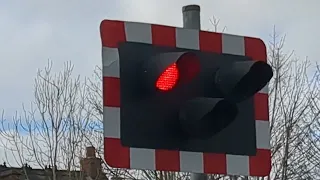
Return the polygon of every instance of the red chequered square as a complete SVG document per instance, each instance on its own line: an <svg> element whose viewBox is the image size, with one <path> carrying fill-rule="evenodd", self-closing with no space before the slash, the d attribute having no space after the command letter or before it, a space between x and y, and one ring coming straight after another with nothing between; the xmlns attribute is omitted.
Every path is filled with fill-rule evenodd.
<svg viewBox="0 0 320 180"><path fill-rule="evenodd" d="M262 149L258 149L257 152L256 156L251 156L249 157L250 171L250 175L253 176L264 176L269 173L270 173L271 167L271 151L269 150Z"/></svg>
<svg viewBox="0 0 320 180"><path fill-rule="evenodd" d="M252 58L254 60L265 61L266 63L267 59L267 55L266 46L262 40L257 38L247 37L245 37L245 55Z"/></svg>
<svg viewBox="0 0 320 180"><path fill-rule="evenodd" d="M113 107L120 107L120 80L119 78L111 77L103 77L103 102L104 106Z"/></svg>
<svg viewBox="0 0 320 180"><path fill-rule="evenodd" d="M165 26L159 25L152 25L152 44L156 45L163 46L175 47L176 45L176 28L172 27Z"/></svg>
<svg viewBox="0 0 320 180"><path fill-rule="evenodd" d="M155 153L156 168L157 170L168 171L180 171L180 155L179 151L160 150L159 150L156 150Z"/></svg>
<svg viewBox="0 0 320 180"><path fill-rule="evenodd" d="M222 34L218 33L214 33L210 32L201 31L199 32L200 50L203 51L219 53L222 53Z"/></svg>
<svg viewBox="0 0 320 180"><path fill-rule="evenodd" d="M256 93L254 97L255 115L255 119L258 120L264 120L268 121L269 120L269 116L268 99L268 94L260 93Z"/></svg>
<svg viewBox="0 0 320 180"><path fill-rule="evenodd" d="M207 153L203 153L204 173L211 174L226 174L227 170L226 161L226 154Z"/></svg>
<svg viewBox="0 0 320 180"><path fill-rule="evenodd" d="M113 48L117 48L119 43L122 42L126 41L126 37L125 32L124 22L120 21L117 21L105 20L101 22L100 27L100 34L102 42L102 46Z"/></svg>
<svg viewBox="0 0 320 180"><path fill-rule="evenodd" d="M116 138L109 138L105 137L104 139L104 143L105 159L109 166L110 165L111 167L120 168L130 168L130 149L127 147L123 147L121 144L121 140Z"/></svg>

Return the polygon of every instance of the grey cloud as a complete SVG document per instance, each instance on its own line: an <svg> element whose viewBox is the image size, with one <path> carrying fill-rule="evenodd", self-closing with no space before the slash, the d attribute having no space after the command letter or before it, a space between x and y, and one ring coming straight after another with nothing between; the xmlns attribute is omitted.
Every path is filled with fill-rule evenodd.
<svg viewBox="0 0 320 180"><path fill-rule="evenodd" d="M0 109L6 109L8 118L12 116L15 110L19 110L22 102L29 103L32 99L33 80L37 69L45 66L48 58L54 61L56 71L60 68L64 61L71 60L75 65L76 74L80 73L84 76L90 75L95 65L101 65L101 47L99 33L99 24L102 19L106 18L133 21L138 21L176 26L182 26L181 7L186 4L197 3L201 5L202 11L202 29L212 28L208 18L214 14L221 19L221 25L229 27L227 33L262 37L266 42L274 23L281 32L287 33L287 49L295 49L300 56L309 56L311 60L317 61L318 47L320 47L318 31L320 25L318 21L320 1L315 0L303 1L293 0L289 1L269 0L260 1L254 0L225 0L221 1L205 0L114 0L97 0L93 1L77 0L57 0L53 1L33 0L26 1L14 0L1 0L0 6ZM0 147L0 155L5 155Z"/></svg>
<svg viewBox="0 0 320 180"><path fill-rule="evenodd" d="M320 1L311 0L307 3L298 0L286 1L271 0L267 1L245 0L203 1L189 0L164 0L160 1L154 0L117 1L113 0L79 1L74 0L66 1L62 0L50 1L33 0L29 1L8 0L0 2L0 79L1 83L0 94L0 108L7 109L9 114L15 109L19 109L22 102L28 103L32 98L33 79L37 69L45 66L48 58L54 61L56 70L60 68L64 61L71 60L75 65L76 74L80 73L84 76L90 75L95 65L101 65L101 47L99 35L99 24L102 19L106 18L133 21L139 21L176 26L182 26L181 7L186 4L197 3L202 6L202 29L212 28L208 20L213 14L221 19L221 25L228 27L228 33L261 37L267 42L268 35L275 23L281 32L286 32L288 36L287 49L296 49L300 56L309 55L311 59L315 60L319 45L317 32L319 24L316 18L320 15L315 8L320 6Z"/></svg>

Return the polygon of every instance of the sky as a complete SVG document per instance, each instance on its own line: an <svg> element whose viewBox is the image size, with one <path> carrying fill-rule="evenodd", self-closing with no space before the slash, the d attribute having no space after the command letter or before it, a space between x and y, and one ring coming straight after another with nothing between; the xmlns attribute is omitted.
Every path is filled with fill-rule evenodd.
<svg viewBox="0 0 320 180"><path fill-rule="evenodd" d="M54 70L59 70L65 61L71 61L75 66L75 75L79 74L84 77L91 75L95 66L101 64L101 44L99 34L99 24L104 19L110 19L151 23L182 27L182 16L181 7L188 4L198 4L201 8L201 24L203 31L214 28L209 21L210 17L214 16L220 19L221 27L227 26L227 33L257 37L262 38L266 43L270 40L269 36L275 24L279 33L287 35L286 50L295 50L296 54L301 57L308 56L311 61L319 62L317 56L320 45L319 24L320 10L319 12L320 0L308 0L304 1L292 0L219 0L109 0L96 0L92 1L84 0L53 0L49 1L37 0L22 1L18 0L0 0L0 110L4 110L8 117L13 115L15 111L21 110L22 103L28 104L33 98L33 85L37 69L45 67L49 59L54 62Z"/></svg>
<svg viewBox="0 0 320 180"><path fill-rule="evenodd" d="M182 16L181 9L183 5L195 3L201 5L201 15L202 29L207 30L213 28L208 19L213 15L220 19L222 28L227 25L227 33L259 37L268 42L270 33L275 25L280 33L287 33L286 49L294 49L299 56L303 57L307 56L312 60L317 61L317 51L320 46L318 31L320 25L316 20L320 13L316 11L320 1L313 0L303 1L292 0L288 1L260 0L225 0L221 1L197 0L177 0L173 1L167 0L97 0L93 1L77 0L54 0L49 1L35 0L24 1L12 0L1 0L0 5L0 80L1 84L0 93L0 109L4 109L8 117L21 107L22 102L27 104L33 99L33 84L37 69L45 66L49 59L53 61L55 70L59 70L65 61L71 61L75 66L75 73L84 76L90 76L95 66L101 64L101 46L99 34L99 24L104 19L112 19L153 23L182 27Z"/></svg>

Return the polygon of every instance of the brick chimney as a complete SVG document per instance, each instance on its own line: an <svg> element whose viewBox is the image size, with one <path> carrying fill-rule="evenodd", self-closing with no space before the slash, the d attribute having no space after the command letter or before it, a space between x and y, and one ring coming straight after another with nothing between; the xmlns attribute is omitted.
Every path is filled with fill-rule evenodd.
<svg viewBox="0 0 320 180"><path fill-rule="evenodd" d="M89 158L95 158L96 157L95 153L95 149L92 145L91 147L87 147L86 150L86 157Z"/></svg>
<svg viewBox="0 0 320 180"><path fill-rule="evenodd" d="M95 149L93 146L86 148L86 157L80 160L81 170L82 171L88 176L89 176L93 179L99 179L99 177L103 177L104 175L102 174L101 159L97 157L96 158Z"/></svg>

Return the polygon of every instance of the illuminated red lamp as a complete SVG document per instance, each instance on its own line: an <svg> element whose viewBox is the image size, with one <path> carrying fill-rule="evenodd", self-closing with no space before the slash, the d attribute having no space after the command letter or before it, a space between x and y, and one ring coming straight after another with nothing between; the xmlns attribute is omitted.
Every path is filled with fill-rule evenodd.
<svg viewBox="0 0 320 180"><path fill-rule="evenodd" d="M176 62L167 67L163 72L158 78L156 82L156 85L157 89L164 91L168 91L174 88L178 82L179 80L183 83L188 83L198 74L200 70L200 66L198 57L195 54L191 53L186 53L182 55L181 55Z"/></svg>
<svg viewBox="0 0 320 180"><path fill-rule="evenodd" d="M160 75L156 82L156 87L160 90L166 91L170 90L175 86L178 81L179 77L179 71L176 63L173 63L173 64L166 68L164 72Z"/></svg>

